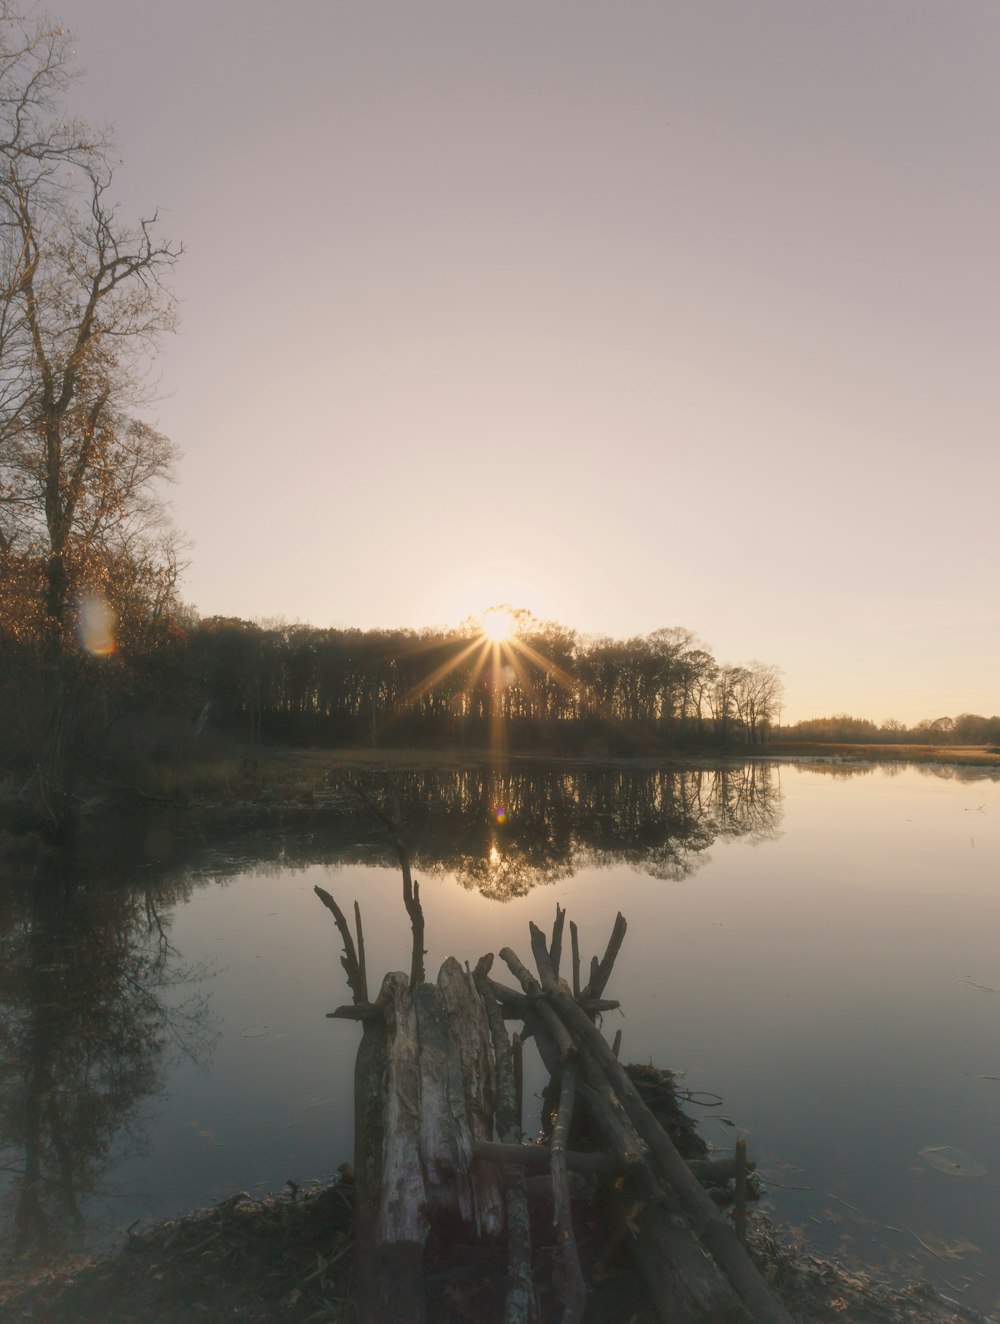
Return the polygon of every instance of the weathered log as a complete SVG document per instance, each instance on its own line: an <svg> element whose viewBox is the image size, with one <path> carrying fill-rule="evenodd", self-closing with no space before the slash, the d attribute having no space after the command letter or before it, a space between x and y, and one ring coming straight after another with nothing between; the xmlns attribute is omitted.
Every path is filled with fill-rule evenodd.
<svg viewBox="0 0 1000 1324"><path fill-rule="evenodd" d="M438 988L453 1040L456 1045L461 1072L460 1083L464 1091L465 1109L472 1141L492 1138L496 1098L493 1044L488 1020L471 976L466 974L453 956L442 964L438 977ZM475 1220L478 1234L485 1239L492 1239L502 1231L504 1224L504 1199L499 1182L499 1173L480 1163L471 1173Z"/></svg>
<svg viewBox="0 0 1000 1324"><path fill-rule="evenodd" d="M515 1047L510 1043L500 1006L493 993L488 975L494 959L491 953L480 960L474 973L474 980L486 1014L494 1050L496 1097L495 1127L503 1142L511 1149L520 1148L521 1118L520 1040L515 1036ZM504 1324L534 1324L539 1310L532 1275L532 1256L530 1218L525 1192L524 1169L520 1165L508 1168L505 1200L507 1220L508 1278L504 1309ZM474 1155L477 1147L491 1144L487 1138L473 1142ZM492 1158L493 1165L499 1169L500 1163Z"/></svg>
<svg viewBox="0 0 1000 1324"><path fill-rule="evenodd" d="M384 1149L384 1122L383 1111L388 1063L388 1032L381 1014L377 1020L365 1025L355 1062L354 1091L355 1137L354 1142L354 1234L357 1260L359 1324L380 1324L384 1316L375 1265L376 1228L380 1203Z"/></svg>
<svg viewBox="0 0 1000 1324"><path fill-rule="evenodd" d="M427 1233L426 1196L421 1149L421 1100L418 1025L416 1011L407 976L401 972L386 974L382 991L386 1001L386 1021L388 1033L388 1061L384 1107L385 1129L382 1193L376 1236L377 1243L412 1242L423 1244Z"/></svg>
<svg viewBox="0 0 1000 1324"><path fill-rule="evenodd" d="M472 1138L466 1110L461 1065L438 987L424 983L412 990L411 995L416 1017L416 1050L417 1058L419 1151L427 1198L440 1188L452 1187L461 1220L471 1223L475 1215L471 1186Z"/></svg>
<svg viewBox="0 0 1000 1324"><path fill-rule="evenodd" d="M426 1215L413 1109L416 1088L411 1007L405 974L387 975L381 992L387 1003L387 1017L366 1024L357 1058L355 1073L355 1234L357 1244L359 1316L361 1324L381 1324L390 1319L412 1324L425 1324L426 1312L422 1273L423 1242L426 1236Z"/></svg>

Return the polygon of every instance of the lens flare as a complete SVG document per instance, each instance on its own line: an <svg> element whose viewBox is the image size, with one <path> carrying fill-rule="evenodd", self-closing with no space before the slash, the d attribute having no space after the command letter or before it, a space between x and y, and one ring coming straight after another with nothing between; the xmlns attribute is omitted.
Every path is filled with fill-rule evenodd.
<svg viewBox="0 0 1000 1324"><path fill-rule="evenodd" d="M508 812L506 808L500 805L495 812L495 817L497 824L502 825L506 823L508 818Z"/></svg>
<svg viewBox="0 0 1000 1324"><path fill-rule="evenodd" d="M85 595L80 601L78 619L78 633L81 645L91 656L106 657L113 655L116 647L115 632L116 619L112 608L105 598L99 593Z"/></svg>

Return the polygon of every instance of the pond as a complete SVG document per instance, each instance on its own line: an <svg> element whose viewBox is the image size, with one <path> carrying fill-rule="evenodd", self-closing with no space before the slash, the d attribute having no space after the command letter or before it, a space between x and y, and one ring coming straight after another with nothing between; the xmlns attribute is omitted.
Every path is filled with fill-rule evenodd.
<svg viewBox="0 0 1000 1324"><path fill-rule="evenodd" d="M619 909L630 927L607 994L623 1002L604 1027L623 1030L622 1058L681 1070L708 1141L727 1150L742 1132L765 1179L764 1205L789 1234L803 1235L819 1252L878 1267L889 1278L926 1277L973 1307L994 1308L1000 1291L1000 782L995 775L937 767L755 763L727 769L382 775L369 788L402 815L426 914L429 971L449 954L471 962L508 944L529 961L528 919L550 928L557 901L579 927L584 958L601 953ZM0 1225L5 1256L106 1245L133 1221L169 1217L243 1189L253 1193L327 1178L352 1154L351 1075L359 1027L326 1016L349 998L334 924L312 891L317 883L363 913L370 983L408 964L410 939L397 866L378 823L361 808L332 822L183 836L166 820L144 823L124 878L92 863L9 886L0 898Z"/></svg>

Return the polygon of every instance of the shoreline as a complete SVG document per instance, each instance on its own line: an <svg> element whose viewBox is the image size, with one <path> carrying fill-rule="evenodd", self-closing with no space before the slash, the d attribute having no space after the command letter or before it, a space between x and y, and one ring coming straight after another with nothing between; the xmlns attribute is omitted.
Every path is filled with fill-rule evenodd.
<svg viewBox="0 0 1000 1324"><path fill-rule="evenodd" d="M354 1324L357 1318L354 1293L353 1198L348 1170L331 1181L303 1189L290 1182L284 1191L257 1198L242 1190L206 1209L129 1231L120 1245L101 1256L0 1273L0 1309L12 1324L286 1324ZM755 1210L748 1219L748 1250L768 1284L799 1324L827 1324L832 1318L872 1324L997 1324L996 1317L968 1307L919 1279L894 1287L875 1269L824 1258ZM654 1316L625 1312L619 1319L651 1324ZM601 1313L601 1324L618 1324L619 1315Z"/></svg>

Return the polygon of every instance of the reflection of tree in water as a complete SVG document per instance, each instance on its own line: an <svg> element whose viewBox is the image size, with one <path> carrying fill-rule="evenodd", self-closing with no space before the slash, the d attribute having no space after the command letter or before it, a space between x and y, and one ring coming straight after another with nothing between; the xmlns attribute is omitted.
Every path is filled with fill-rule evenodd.
<svg viewBox="0 0 1000 1324"><path fill-rule="evenodd" d="M167 1048L170 1044L198 1057L210 1047L206 1003L196 996L177 999L171 991L193 975L177 965L161 908L178 900L177 888L131 889L70 881L64 873L32 879L6 895L0 917L0 1166L7 1180L2 1208L11 1221L15 1254L57 1254L80 1240L84 1231L82 1200L101 1191L101 1177L127 1144L136 1145L135 1117L140 1104L161 1089Z"/></svg>
<svg viewBox="0 0 1000 1324"><path fill-rule="evenodd" d="M709 847L719 836L747 838L750 844L776 836L781 815L779 774L774 763L753 762L728 768L660 769L616 768L381 772L365 777L365 790L400 823L413 865L426 874L452 873L463 886L499 901L525 895L534 887L567 878L582 867L605 867L618 861L658 878L680 881L704 865ZM221 882L246 872L275 877L287 870L334 862L397 869L397 861L383 825L357 798L349 796L326 824L296 835L265 828L207 848L188 876Z"/></svg>
<svg viewBox="0 0 1000 1324"><path fill-rule="evenodd" d="M427 872L453 872L464 886L499 901L526 894L532 887L566 878L583 866L603 867L619 861L658 878L680 880L694 873L707 859L706 851L718 836L747 837L754 843L775 836L780 818L780 790L773 765L753 763L729 769L665 770L583 770L561 773L494 771L489 773L467 772L451 775L414 773L383 780L376 792L400 804L415 865Z"/></svg>
<svg viewBox="0 0 1000 1324"><path fill-rule="evenodd" d="M925 777L941 780L967 782L986 781L997 782L1000 776L995 766L914 760L904 758L879 760L876 755L871 761L824 762L816 760L807 760L790 765L800 774L818 775L845 780L869 776L879 773L883 777L894 778L914 771Z"/></svg>
<svg viewBox="0 0 1000 1324"><path fill-rule="evenodd" d="M713 786L710 796L718 835L747 838L749 845L775 838L780 818L780 783L773 765L761 763L750 763L742 767L713 769L711 775Z"/></svg>
<svg viewBox="0 0 1000 1324"><path fill-rule="evenodd" d="M790 765L798 772L827 776L831 778L844 780L871 775L879 768L894 776L908 765L887 763L881 765L874 763L862 763L805 761Z"/></svg>

